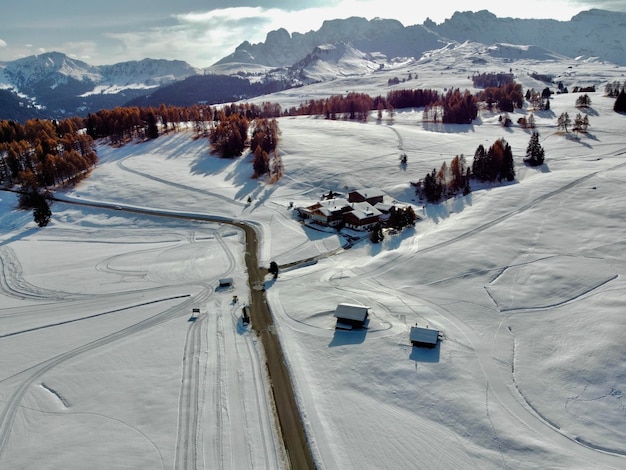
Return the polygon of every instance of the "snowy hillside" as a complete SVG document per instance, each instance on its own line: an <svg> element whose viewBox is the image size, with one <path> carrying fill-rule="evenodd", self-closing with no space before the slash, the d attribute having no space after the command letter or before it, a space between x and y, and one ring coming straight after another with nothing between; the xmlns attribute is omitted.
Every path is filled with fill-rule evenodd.
<svg viewBox="0 0 626 470"><path fill-rule="evenodd" d="M282 266L277 280L265 279L266 294L286 356L316 465L326 469L621 469L626 467L626 391L625 248L626 116L612 112L613 98L592 92L590 109L575 108L576 94L553 95L550 110L534 113L547 161L535 169L522 163L530 133L517 125L503 129L497 113L483 111L470 126L422 122L423 109L399 109L363 123L303 116L279 118L284 176L274 185L252 177L251 154L228 160L209 155L207 141L186 130L115 148L100 142L98 168L75 189L58 191L50 226L37 229L30 213L15 209L15 194L0 191L0 468L122 469L127 468L288 468L287 461L275 424L262 347L253 330L241 323L241 309L250 297L241 231L225 223L205 221L208 216L244 221L257 228L261 266L275 261ZM260 98L287 106L352 90L384 95L394 75L418 88L470 88L472 72L511 70L524 89L548 86L530 74L548 74L569 87L623 80L624 68L595 61L545 60L546 52L537 48L499 47L466 42L436 49L424 57L364 76L352 76ZM311 205L325 192L378 187L388 201L412 206L421 219L416 226L373 245L367 239L348 245L355 233L310 227L299 221L292 207ZM432 205L417 199L410 183L462 153L470 163L476 148L504 137L513 149L516 179L508 184L474 184L472 193ZM367 330L335 331L334 309L342 301L371 307ZM558 131L555 120L562 112L587 114L591 123L588 134ZM441 331L442 340L433 350L410 346L409 331L415 325ZM513 122L530 113L526 107L511 114ZM233 288L219 289L222 278L233 278ZM198 319L189 322L192 308L200 308ZM408 155L408 166L400 165L400 154Z"/></svg>

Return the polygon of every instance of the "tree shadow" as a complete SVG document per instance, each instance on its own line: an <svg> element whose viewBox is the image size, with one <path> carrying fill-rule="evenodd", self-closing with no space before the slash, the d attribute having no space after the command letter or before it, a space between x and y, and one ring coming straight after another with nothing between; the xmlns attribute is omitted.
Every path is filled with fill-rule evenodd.
<svg viewBox="0 0 626 470"><path fill-rule="evenodd" d="M594 148L593 147L592 145L588 143L581 140L580 136L576 135L574 135L568 132L565 136L567 140L573 141L578 143L590 149Z"/></svg>
<svg viewBox="0 0 626 470"><path fill-rule="evenodd" d="M475 132L474 124L455 124L435 122L426 121L422 123L424 130L432 132L447 133L464 133Z"/></svg>
<svg viewBox="0 0 626 470"><path fill-rule="evenodd" d="M579 109L586 114L590 116L599 116L599 113L594 109L590 107L584 107Z"/></svg>
<svg viewBox="0 0 626 470"><path fill-rule="evenodd" d="M0 241L0 246L8 245L11 243L27 237L36 233L41 228L36 227L32 227L24 230L12 236L5 240ZM33 211L28 211L31 212Z"/></svg>

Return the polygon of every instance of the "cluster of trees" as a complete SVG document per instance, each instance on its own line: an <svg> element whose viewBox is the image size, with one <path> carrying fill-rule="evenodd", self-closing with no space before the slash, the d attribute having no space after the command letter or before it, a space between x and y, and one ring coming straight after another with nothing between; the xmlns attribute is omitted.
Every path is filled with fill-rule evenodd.
<svg viewBox="0 0 626 470"><path fill-rule="evenodd" d="M514 84L514 75L511 73L481 73L472 77L472 81L475 88L484 88L493 87L498 88L510 84Z"/></svg>
<svg viewBox="0 0 626 470"><path fill-rule="evenodd" d="M441 108L442 106L443 112L442 121L445 123L469 124L478 116L478 109L476 97L471 94L467 89L463 94L457 89L449 90L442 99Z"/></svg>
<svg viewBox="0 0 626 470"><path fill-rule="evenodd" d="M515 170L512 149L505 139L501 138L495 141L486 151L482 144L476 149L471 167L467 165L466 160L463 154L455 156L449 165L444 161L439 170L434 169L424 177L422 181L413 184L416 188L416 195L430 203L440 202L444 198L449 198L461 193L465 196L471 192L470 181L474 178L482 182L507 181L513 181L515 177ZM531 166L539 166L545 163L545 152L539 141L539 136L538 132L532 132L523 162Z"/></svg>
<svg viewBox="0 0 626 470"><path fill-rule="evenodd" d="M588 94L583 94L585 95L580 95L576 100L575 106L578 108L586 108L591 106L591 99Z"/></svg>
<svg viewBox="0 0 626 470"><path fill-rule="evenodd" d="M620 89L623 90L626 86L626 82L622 83L621 85L619 81L612 81L614 82L609 82L605 87L605 92L608 96L613 97L617 97L620 93Z"/></svg>
<svg viewBox="0 0 626 470"><path fill-rule="evenodd" d="M440 101L440 95L436 90L428 89L404 89L400 90L392 90L387 95L386 102L394 108L404 108L423 107L432 105Z"/></svg>
<svg viewBox="0 0 626 470"><path fill-rule="evenodd" d="M0 121L0 183L23 185L27 179L33 186L39 188L79 181L98 160L93 141L91 137L81 132L79 120L71 118L60 122L35 119L27 121L23 126L12 121Z"/></svg>
<svg viewBox="0 0 626 470"><path fill-rule="evenodd" d="M114 145L119 145L134 139L153 139L158 137L160 133L166 133L172 131L178 131L181 125L193 124L197 136L208 136L211 124L234 114L243 116L249 121L259 117L278 117L282 115L282 108L276 103L265 102L260 105L245 103L234 103L220 108L202 104L198 104L186 107L167 106L163 105L156 107L118 107L111 110L102 110L88 115L83 124L90 136L94 139L106 138Z"/></svg>
<svg viewBox="0 0 626 470"><path fill-rule="evenodd" d="M486 152L483 144L479 145L474 155L471 172L473 176L481 181L500 181L504 180L511 181L515 178L515 173L512 149L505 139L499 138Z"/></svg>
<svg viewBox="0 0 626 470"><path fill-rule="evenodd" d="M478 100L486 102L488 109L492 109L494 106L501 111L508 112L513 112L515 108L520 108L523 106L524 96L521 85L511 82L502 85L494 87L487 87L476 95Z"/></svg>
<svg viewBox="0 0 626 470"><path fill-rule="evenodd" d="M389 216L389 218L386 223L388 227L393 228L391 229L401 230L406 227L410 226L414 226L417 219L417 216L411 206L402 207L392 206Z"/></svg>
<svg viewBox="0 0 626 470"><path fill-rule="evenodd" d="M283 175L284 171L281 157L277 153L278 140L281 133L276 119L256 117L251 123L244 114L234 113L225 114L222 110L217 114L217 120L212 126L209 132L209 138L213 152L224 158L231 158L241 155L248 144L253 153L253 165L255 178L269 173L271 181L276 181ZM250 141L248 141L248 134L252 126Z"/></svg>
<svg viewBox="0 0 626 470"><path fill-rule="evenodd" d="M462 192L464 196L471 192L470 182L471 176L471 171L466 162L465 158L462 154L454 157L449 165L444 161L438 171L434 168L431 173L426 174L422 182L416 184L416 194L431 203L438 202L445 197L451 197Z"/></svg>
<svg viewBox="0 0 626 470"><path fill-rule="evenodd" d="M547 87L540 93L532 89L528 89L525 95L526 100L530 103L531 108L538 110L550 110L550 99L551 93L550 89Z"/></svg>
<svg viewBox="0 0 626 470"><path fill-rule="evenodd" d="M385 223L386 227L399 231L403 230L405 227L414 226L417 220L417 216L414 210L411 206L401 207L392 206L389 216L389 218ZM370 231L369 238L372 243L380 243L384 238L383 226L381 223L377 223Z"/></svg>
<svg viewBox="0 0 626 470"><path fill-rule="evenodd" d="M240 156L245 148L248 134L249 125L249 121L244 115L238 114L231 114L227 115L222 113L218 120L211 128L209 132L209 139L214 153L216 153L225 158L230 158Z"/></svg>
<svg viewBox="0 0 626 470"><path fill-rule="evenodd" d="M293 115L323 115L328 119L339 119L341 118L366 122L369 112L375 109L378 104L375 100L368 95L363 93L355 93L351 92L346 95L334 95L325 99L314 100L312 99L296 108L294 107L289 110L288 114Z"/></svg>
<svg viewBox="0 0 626 470"><path fill-rule="evenodd" d="M468 124L477 117L478 109L476 97L466 90L462 93L459 89L451 89L444 95L440 95L437 91L431 90L413 89L415 90L391 90L386 97L378 96L372 99L368 94L356 93L350 93L346 96L341 95L319 100L311 100L297 108L290 108L288 115L323 115L328 119L336 119L340 117L347 119L356 119L362 121L366 121L370 111L379 110L379 120L383 109L387 109L391 114L394 108L423 107L429 108L425 114L430 120L448 123Z"/></svg>
<svg viewBox="0 0 626 470"><path fill-rule="evenodd" d="M579 113L578 112L574 119L573 128L574 131L580 133L586 133L589 126L589 119L587 113L583 116Z"/></svg>
<svg viewBox="0 0 626 470"><path fill-rule="evenodd" d="M24 125L11 121L0 121L0 184L20 185L20 206L25 209L33 208L35 219L40 226L46 225L50 219L49 199L46 195L48 187L63 184L74 184L86 176L88 172L98 161L94 143L91 137L82 131L82 118L71 118L61 121L54 121L34 119L26 121Z"/></svg>
<svg viewBox="0 0 626 470"><path fill-rule="evenodd" d="M254 150L253 168L255 177L260 177L268 173L272 182L276 181L282 177L284 170L281 157L276 153L279 137L281 133L276 119L258 118L254 122L254 127L252 134L250 148ZM272 154L273 158L269 159Z"/></svg>

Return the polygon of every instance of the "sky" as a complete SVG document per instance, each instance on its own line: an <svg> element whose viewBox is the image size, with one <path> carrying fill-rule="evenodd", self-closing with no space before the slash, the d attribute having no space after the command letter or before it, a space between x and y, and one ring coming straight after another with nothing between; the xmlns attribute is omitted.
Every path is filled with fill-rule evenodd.
<svg viewBox="0 0 626 470"><path fill-rule="evenodd" d="M0 21L0 61L8 61L45 52L58 51L93 65L109 64L146 58L183 60L197 67L207 67L234 51L237 46L246 40L252 43L264 42L267 32L284 27L290 33L298 32L303 33L320 28L324 20L356 16L368 18L395 18L406 26L423 23L427 17L440 24L458 10L488 10L500 17L569 19L580 11L596 8L626 12L626 0L557 0L546 2L539 0L528 0L523 4L498 0L475 0L470 7L459 7L459 1L453 0L421 3L409 9L405 0L311 0L295 2L288 0L176 0L109 0L105 2L90 2L70 0L25 0L4 5Z"/></svg>

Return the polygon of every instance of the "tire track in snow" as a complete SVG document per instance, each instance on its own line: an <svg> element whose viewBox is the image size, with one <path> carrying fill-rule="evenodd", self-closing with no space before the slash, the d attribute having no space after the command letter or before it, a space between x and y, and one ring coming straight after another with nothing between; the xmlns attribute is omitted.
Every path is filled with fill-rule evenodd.
<svg viewBox="0 0 626 470"><path fill-rule="evenodd" d="M86 295L63 292L46 289L35 286L24 279L23 274L22 266L16 254L9 246L0 247L0 278L0 291L7 296L24 300L65 300L86 298Z"/></svg>
<svg viewBox="0 0 626 470"><path fill-rule="evenodd" d="M13 424L21 403L30 386L46 373L61 364L93 350L108 345L164 323L179 316L181 311L188 311L197 302L197 298L191 297L180 304L169 308L155 315L123 329L85 344L29 368L1 382L6 382L10 380L19 382L16 388L5 402L0 414L0 459L4 453L10 437ZM208 295L205 290L204 295Z"/></svg>
<svg viewBox="0 0 626 470"><path fill-rule="evenodd" d="M527 429L535 432L544 443L549 443L567 455L575 454L580 461L584 461L594 465L601 464L607 468L622 469L626 462L622 453L596 447L564 433L560 428L537 412L528 403L525 398L518 390L514 381L513 373L507 378L503 377L499 366L490 349L492 344L487 344L477 331L445 307L410 293L403 291L404 295L413 298L418 302L431 307L432 313L441 317L440 321L446 324L450 324L466 339L467 343L476 356L486 385L486 401L490 390L499 405L520 424ZM373 279L363 280L364 285L370 285L377 290L393 295L395 291Z"/></svg>
<svg viewBox="0 0 626 470"><path fill-rule="evenodd" d="M178 417L178 425L175 470L195 470L197 466L197 454L198 432L200 420L199 406L200 386L200 358L202 351L203 328L208 314L204 311L195 320L191 320L187 332L185 343L183 361L183 368L179 398Z"/></svg>

